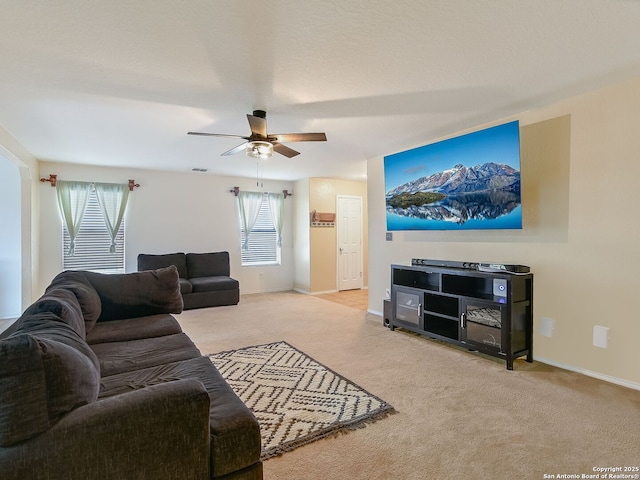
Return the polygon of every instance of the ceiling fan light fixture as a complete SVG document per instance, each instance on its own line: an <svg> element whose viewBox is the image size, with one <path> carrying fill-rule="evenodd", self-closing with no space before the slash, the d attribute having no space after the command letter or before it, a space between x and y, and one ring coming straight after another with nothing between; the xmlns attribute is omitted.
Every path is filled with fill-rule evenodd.
<svg viewBox="0 0 640 480"><path fill-rule="evenodd" d="M247 143L246 150L246 155L250 157L264 159L271 157L273 153L273 146L270 142L262 141L252 141Z"/></svg>

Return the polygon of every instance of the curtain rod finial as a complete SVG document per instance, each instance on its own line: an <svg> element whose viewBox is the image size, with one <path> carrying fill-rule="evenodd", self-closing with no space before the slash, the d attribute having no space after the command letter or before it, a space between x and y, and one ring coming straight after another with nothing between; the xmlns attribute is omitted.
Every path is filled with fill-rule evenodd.
<svg viewBox="0 0 640 480"><path fill-rule="evenodd" d="M140 187L140 184L135 183L135 180L131 179L130 178L128 182L129 190L132 191L137 187Z"/></svg>
<svg viewBox="0 0 640 480"><path fill-rule="evenodd" d="M283 193L285 200L288 196L292 196L293 194L288 192L288 189L287 191L286 189L281 192Z"/></svg>
<svg viewBox="0 0 640 480"><path fill-rule="evenodd" d="M230 193L232 193L237 197L239 193L240 189L238 186L234 186L233 189L229 190Z"/></svg>
<svg viewBox="0 0 640 480"><path fill-rule="evenodd" d="M57 175L51 174L50 174L49 178L40 178L40 182L50 182L51 186L54 187L56 186L57 179Z"/></svg>

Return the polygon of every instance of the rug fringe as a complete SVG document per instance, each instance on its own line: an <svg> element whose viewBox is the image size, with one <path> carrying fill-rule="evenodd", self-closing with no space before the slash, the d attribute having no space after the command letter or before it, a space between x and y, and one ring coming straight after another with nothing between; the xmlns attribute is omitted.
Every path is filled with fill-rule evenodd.
<svg viewBox="0 0 640 480"><path fill-rule="evenodd" d="M319 431L312 435L298 440L294 440L271 448L261 453L260 459L264 461L271 458L282 456L283 454L318 440L326 438L334 438L340 435L348 434L349 432L365 428L370 424L372 424L391 415L398 413L391 405L387 405L378 412L364 418L353 419L351 422L328 427L326 429Z"/></svg>

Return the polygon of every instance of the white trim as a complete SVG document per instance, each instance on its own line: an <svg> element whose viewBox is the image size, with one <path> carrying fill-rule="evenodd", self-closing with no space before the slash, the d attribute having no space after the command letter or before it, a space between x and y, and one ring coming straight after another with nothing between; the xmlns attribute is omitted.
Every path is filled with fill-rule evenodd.
<svg viewBox="0 0 640 480"><path fill-rule="evenodd" d="M304 290L297 288L293 288L294 291L307 295L317 295L330 294L337 293L340 291L333 289L335 290L318 291L312 292L305 290Z"/></svg>
<svg viewBox="0 0 640 480"><path fill-rule="evenodd" d="M625 387L640 391L640 384L626 380L595 372L559 362L558 362L544 358L534 356L534 360L543 363L570 371L578 373L594 378Z"/></svg>
<svg viewBox="0 0 640 480"><path fill-rule="evenodd" d="M290 291L290 289L288 288L278 288L274 289L267 289L253 290L247 291L243 290L240 292L240 296L244 295L255 294L270 293L283 292Z"/></svg>
<svg viewBox="0 0 640 480"><path fill-rule="evenodd" d="M298 288L293 287L293 291L304 294L309 295L316 295L329 294L338 293L342 291L336 290L328 290L324 291L312 292ZM368 290L368 286L363 287L359 289L361 290ZM351 291L349 290L342 290L345 291ZM355 290L359 290L357 289L352 289Z"/></svg>

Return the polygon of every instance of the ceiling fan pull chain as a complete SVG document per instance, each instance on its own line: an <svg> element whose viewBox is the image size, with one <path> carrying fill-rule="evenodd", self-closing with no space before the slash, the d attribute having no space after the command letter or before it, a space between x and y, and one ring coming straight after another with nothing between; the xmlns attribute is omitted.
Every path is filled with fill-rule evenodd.
<svg viewBox="0 0 640 480"><path fill-rule="evenodd" d="M264 187L263 186L263 165L261 164L262 160L262 158L259 158L258 160L260 176L260 188Z"/></svg>

